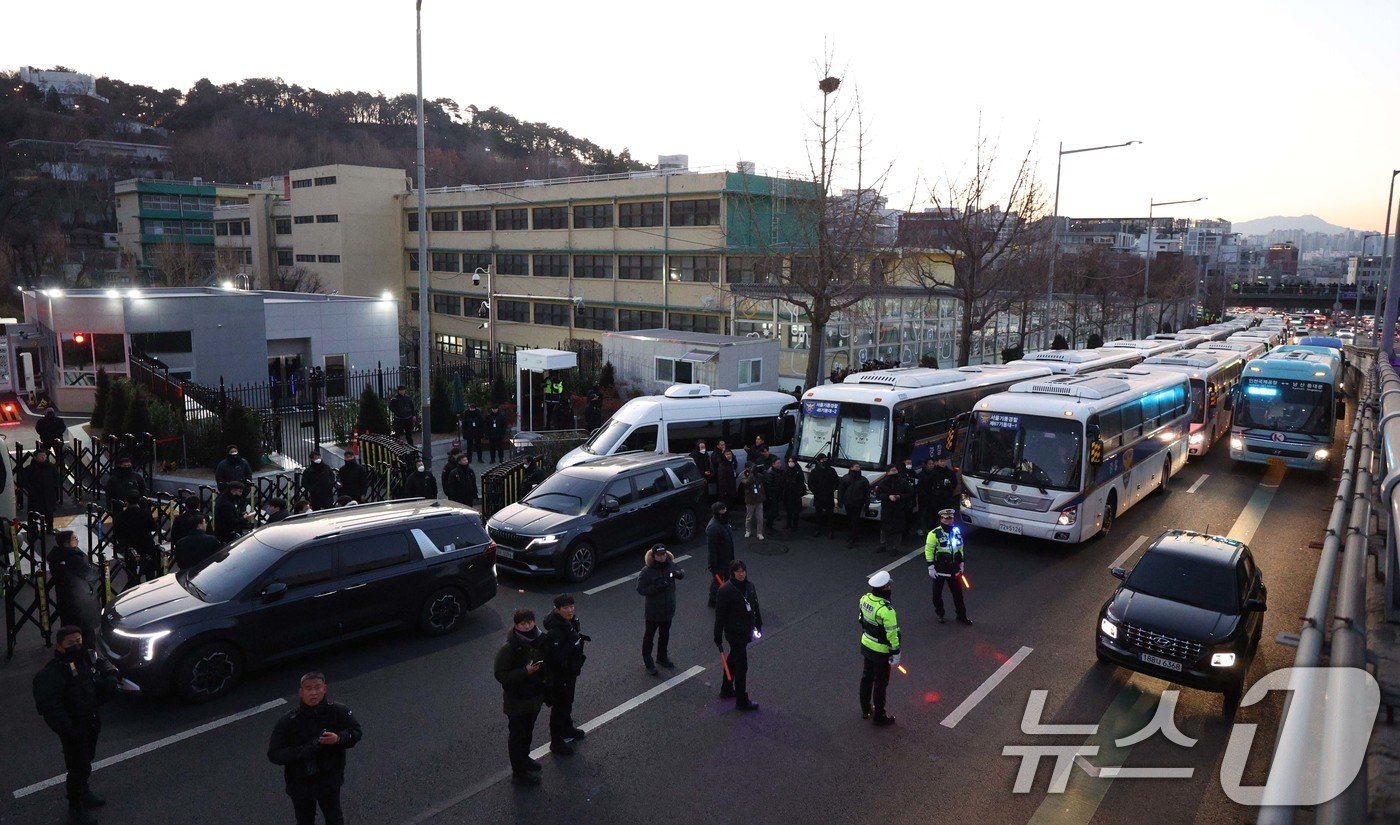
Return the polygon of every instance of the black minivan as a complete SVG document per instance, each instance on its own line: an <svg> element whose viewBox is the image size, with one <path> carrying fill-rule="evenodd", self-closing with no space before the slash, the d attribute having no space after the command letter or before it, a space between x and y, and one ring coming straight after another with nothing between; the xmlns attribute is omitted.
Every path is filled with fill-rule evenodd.
<svg viewBox="0 0 1400 825"><path fill-rule="evenodd" d="M520 501L493 514L487 522L488 535L498 544L498 563L501 569L528 575L562 575L573 583L590 578L602 559L667 538L683 544L697 535L704 510L704 479L690 457L653 453L623 453L587 461L555 472Z"/></svg>
<svg viewBox="0 0 1400 825"><path fill-rule="evenodd" d="M143 583L119 595L102 615L101 650L142 692L161 693L171 690L192 701L206 701L229 691L248 668L299 655L305 651L397 625L416 625L432 636L458 629L467 613L496 595L495 550L475 511L450 502L415 499L353 506L295 516L248 533L199 566Z"/></svg>

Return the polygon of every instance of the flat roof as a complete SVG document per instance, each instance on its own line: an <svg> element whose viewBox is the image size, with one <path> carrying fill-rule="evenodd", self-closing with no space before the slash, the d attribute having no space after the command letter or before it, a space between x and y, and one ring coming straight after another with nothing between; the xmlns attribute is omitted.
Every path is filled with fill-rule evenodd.
<svg viewBox="0 0 1400 825"><path fill-rule="evenodd" d="M379 297L332 294L319 294L272 290L256 290L226 289L218 287L123 287L119 288L43 289L29 289L20 291L26 294L58 298L82 298L91 299L121 297L154 298L194 298L206 296L260 296L265 303L332 302L360 302L385 300Z"/></svg>
<svg viewBox="0 0 1400 825"><path fill-rule="evenodd" d="M637 340L689 344L700 344L714 346L731 346L770 341L776 342L776 339L756 338L699 332L679 331L664 329L648 329L632 331L611 331L604 334L604 338L627 338Z"/></svg>

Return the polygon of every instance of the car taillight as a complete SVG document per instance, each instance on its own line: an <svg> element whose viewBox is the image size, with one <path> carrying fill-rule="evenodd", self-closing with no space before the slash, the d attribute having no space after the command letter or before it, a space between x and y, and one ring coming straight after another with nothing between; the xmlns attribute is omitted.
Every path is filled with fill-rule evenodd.
<svg viewBox="0 0 1400 825"><path fill-rule="evenodd" d="M498 544L493 540L488 543L486 550L486 554L488 562L494 564L496 560Z"/></svg>

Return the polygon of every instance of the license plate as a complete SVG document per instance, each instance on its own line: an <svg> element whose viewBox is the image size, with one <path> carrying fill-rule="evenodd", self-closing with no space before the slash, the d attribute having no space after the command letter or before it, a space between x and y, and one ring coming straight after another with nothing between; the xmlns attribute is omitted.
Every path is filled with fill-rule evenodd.
<svg viewBox="0 0 1400 825"><path fill-rule="evenodd" d="M1179 672L1183 670L1183 665L1179 662L1144 653L1139 655L1142 662Z"/></svg>
<svg viewBox="0 0 1400 825"><path fill-rule="evenodd" d="M497 551L498 558L511 559L515 558L515 551L510 549L502 548L498 546Z"/></svg>
<svg viewBox="0 0 1400 825"><path fill-rule="evenodd" d="M999 521L998 524L998 530L1009 533L1019 535L1023 534L1023 529L1021 525L1013 522Z"/></svg>

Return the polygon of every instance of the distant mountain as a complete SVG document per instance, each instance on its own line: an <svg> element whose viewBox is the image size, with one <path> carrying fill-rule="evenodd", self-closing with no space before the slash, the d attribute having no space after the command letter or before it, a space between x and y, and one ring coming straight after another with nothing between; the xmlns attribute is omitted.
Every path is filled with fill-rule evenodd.
<svg viewBox="0 0 1400 825"><path fill-rule="evenodd" d="M1232 231L1248 235L1265 235L1276 230L1302 230L1309 233L1338 234L1350 231L1349 229L1331 224L1315 215L1291 216L1273 216L1257 219L1232 223Z"/></svg>

